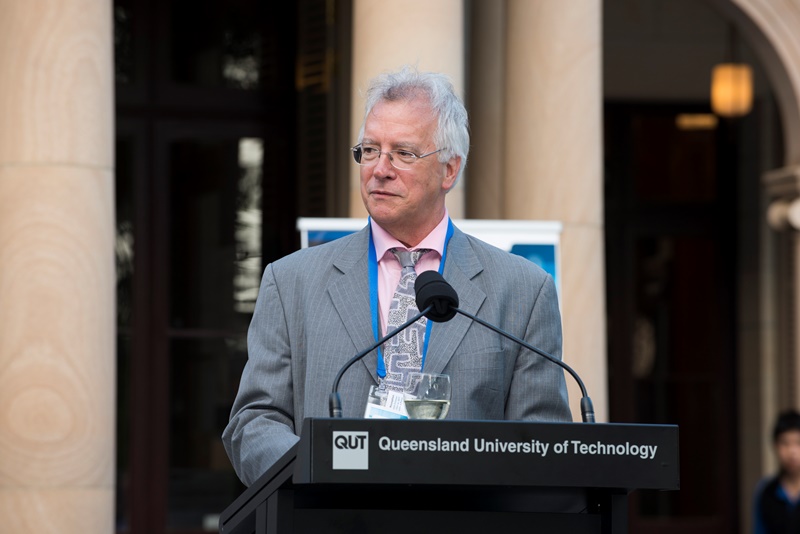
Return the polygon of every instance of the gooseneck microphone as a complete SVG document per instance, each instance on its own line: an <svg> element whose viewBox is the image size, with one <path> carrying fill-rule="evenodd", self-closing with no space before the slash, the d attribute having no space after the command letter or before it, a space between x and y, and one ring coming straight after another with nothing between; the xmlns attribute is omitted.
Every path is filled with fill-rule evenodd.
<svg viewBox="0 0 800 534"><path fill-rule="evenodd" d="M361 359L390 339L413 324L418 320L433 310L433 306L426 306L421 312L407 321L375 343L352 358L340 369L335 378L332 389L332 392L329 397L329 412L331 418L342 418L342 408L340 396L338 390L340 381L345 371L350 368L353 364Z"/></svg>
<svg viewBox="0 0 800 534"><path fill-rule="evenodd" d="M473 315L458 308L459 301L456 291L437 271L426 271L419 274L415 282L416 300L418 309L428 310L423 313L427 318L436 322L443 322L449 320L457 313L462 315L482 325L556 364L568 372L577 382L583 395L580 403L583 422L595 423L595 417L593 405L582 380L572 368L561 360L515 336Z"/></svg>

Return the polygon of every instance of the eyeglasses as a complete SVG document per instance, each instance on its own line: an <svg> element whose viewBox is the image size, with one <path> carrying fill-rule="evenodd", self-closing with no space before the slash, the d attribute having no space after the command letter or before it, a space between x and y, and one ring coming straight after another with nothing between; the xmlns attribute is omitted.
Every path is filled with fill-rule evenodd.
<svg viewBox="0 0 800 534"><path fill-rule="evenodd" d="M382 153L387 155L392 166L399 170L409 170L415 164L417 160L424 158L442 151L444 148L439 149L422 155L418 155L408 150L399 149L388 151L381 151L377 146L359 144L351 148L355 162L362 166L368 166L376 164Z"/></svg>

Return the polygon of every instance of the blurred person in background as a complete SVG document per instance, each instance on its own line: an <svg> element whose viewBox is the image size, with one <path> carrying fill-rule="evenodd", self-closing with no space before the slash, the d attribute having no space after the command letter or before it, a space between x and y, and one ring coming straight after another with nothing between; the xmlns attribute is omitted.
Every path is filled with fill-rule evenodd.
<svg viewBox="0 0 800 534"><path fill-rule="evenodd" d="M794 410L787 410L778 416L773 431L773 443L779 466L778 473L762 480L756 488L754 502L754 534L779 534L800 533L800 471L800 413Z"/></svg>

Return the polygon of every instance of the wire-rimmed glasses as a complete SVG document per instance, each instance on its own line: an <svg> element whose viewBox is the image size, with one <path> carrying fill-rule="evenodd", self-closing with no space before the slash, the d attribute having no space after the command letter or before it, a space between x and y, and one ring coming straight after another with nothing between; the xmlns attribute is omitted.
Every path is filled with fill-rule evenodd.
<svg viewBox="0 0 800 534"><path fill-rule="evenodd" d="M355 162L359 165L364 166L370 166L376 164L382 154L386 154L392 166L399 170L410 170L417 160L424 158L442 151L442 148L420 155L418 155L411 151L403 149L398 149L387 151L381 151L379 147L372 145L365 145L360 143L351 148Z"/></svg>

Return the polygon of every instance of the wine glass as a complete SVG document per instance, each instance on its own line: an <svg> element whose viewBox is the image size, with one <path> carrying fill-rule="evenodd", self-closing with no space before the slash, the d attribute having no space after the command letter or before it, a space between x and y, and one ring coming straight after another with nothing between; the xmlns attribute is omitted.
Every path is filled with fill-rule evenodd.
<svg viewBox="0 0 800 534"><path fill-rule="evenodd" d="M417 372L413 372L408 374L407 385L404 392L405 407L410 419L441 419L445 418L449 410L451 394L451 385L449 375Z"/></svg>

